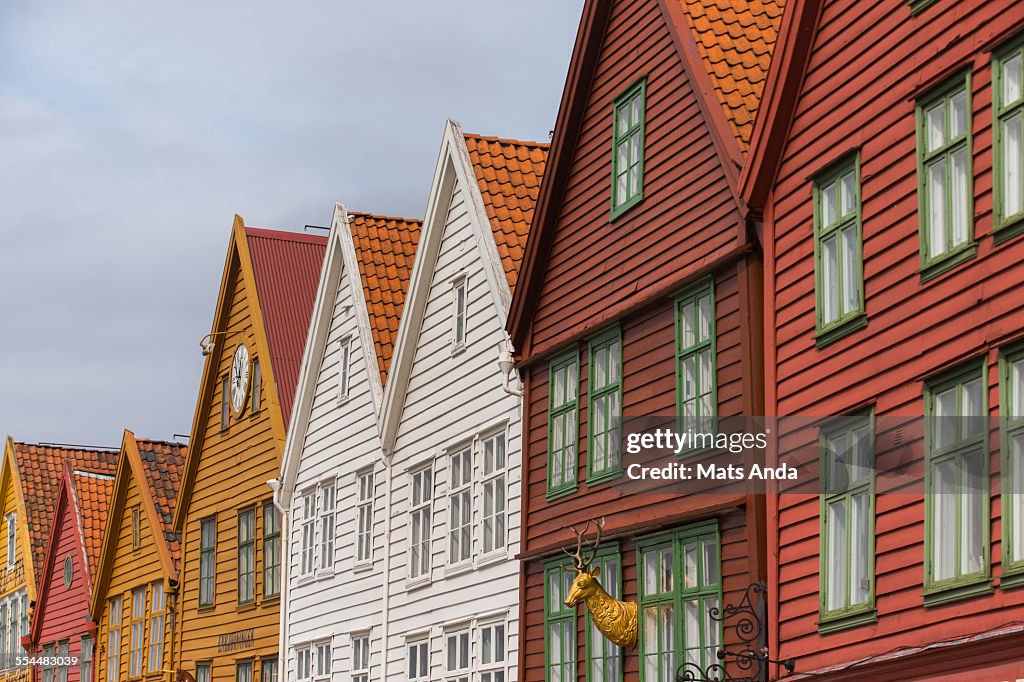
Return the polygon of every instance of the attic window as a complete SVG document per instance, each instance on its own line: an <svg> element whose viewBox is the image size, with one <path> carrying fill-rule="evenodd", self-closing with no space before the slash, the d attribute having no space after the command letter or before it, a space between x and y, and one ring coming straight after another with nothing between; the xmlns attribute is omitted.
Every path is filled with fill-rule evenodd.
<svg viewBox="0 0 1024 682"><path fill-rule="evenodd" d="M643 184L646 94L646 80L642 79L632 85L614 101L611 218L614 219L641 201L643 197Z"/></svg>
<svg viewBox="0 0 1024 682"><path fill-rule="evenodd" d="M8 568L13 567L16 562L16 513L11 513L6 516L7 534L7 564Z"/></svg>
<svg viewBox="0 0 1024 682"><path fill-rule="evenodd" d="M229 378L226 374L222 380L221 411L221 429L226 430L229 424L229 395L230 389L229 382Z"/></svg>
<svg viewBox="0 0 1024 682"><path fill-rule="evenodd" d="M141 543L140 532L140 511L138 507L132 509L132 543L133 549L138 549Z"/></svg>
<svg viewBox="0 0 1024 682"><path fill-rule="evenodd" d="M337 401L340 403L347 399L349 394L352 341L351 337L347 337L340 340L337 347L337 360L338 364L337 377Z"/></svg>
<svg viewBox="0 0 1024 682"><path fill-rule="evenodd" d="M252 373L251 404L251 414L259 413L261 397L261 385L262 381L260 363L258 359L253 360Z"/></svg>
<svg viewBox="0 0 1024 682"><path fill-rule="evenodd" d="M457 279L453 282L453 345L455 349L460 349L464 347L466 343L467 323L467 278L464 276Z"/></svg>
<svg viewBox="0 0 1024 682"><path fill-rule="evenodd" d="M73 581L74 568L72 556L68 555L64 560L63 569L63 579L65 588L70 588Z"/></svg>

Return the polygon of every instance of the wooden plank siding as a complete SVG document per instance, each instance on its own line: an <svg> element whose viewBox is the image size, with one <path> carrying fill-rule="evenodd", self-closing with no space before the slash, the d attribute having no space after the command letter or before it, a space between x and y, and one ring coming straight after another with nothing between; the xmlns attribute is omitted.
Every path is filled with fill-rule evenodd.
<svg viewBox="0 0 1024 682"><path fill-rule="evenodd" d="M999 394L998 350L1021 337L1024 310L1018 287L1024 276L1020 239L998 244L993 240L992 53L1023 27L1019 3L1008 0L937 2L913 16L907 2L875 4L833 0L824 5L765 215L772 286L765 301L772 314L766 325L776 396L767 407L771 414L839 415L873 403L876 417L924 415L924 379L971 359L984 359L989 415L1005 417ZM798 659L798 671L813 671L867 661L900 648L920 647L958 637L968 637L1019 621L1024 609L1024 590L1000 589L1001 559L1000 442L996 434L990 441L992 594L924 608L924 501L922 495L878 495L875 515L877 622L819 635L819 502L816 497L782 498L768 538L778 542L778 642L772 657ZM920 272L915 100L963 69L969 70L973 192L973 232L978 248L975 258L923 283ZM868 325L821 349L815 346L815 270L812 195L812 176L855 150L860 150L864 286ZM933 666L907 669L865 667L832 679L1003 679L1024 673L1022 665L990 669L989 653L968 643L929 655ZM915 452L924 452L919 425L906 441Z"/></svg>

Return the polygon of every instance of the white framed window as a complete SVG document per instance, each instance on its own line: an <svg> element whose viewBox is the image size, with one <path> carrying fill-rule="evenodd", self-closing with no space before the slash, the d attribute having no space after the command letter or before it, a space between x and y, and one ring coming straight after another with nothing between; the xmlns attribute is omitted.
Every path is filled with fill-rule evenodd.
<svg viewBox="0 0 1024 682"><path fill-rule="evenodd" d="M429 641L427 638L407 643L407 669L409 682L427 682L429 679Z"/></svg>
<svg viewBox="0 0 1024 682"><path fill-rule="evenodd" d="M373 469L357 474L357 497L356 512L357 516L356 553L355 560L357 564L371 561L372 555L373 507L375 490L374 485L374 474Z"/></svg>
<svg viewBox="0 0 1024 682"><path fill-rule="evenodd" d="M469 629L445 633L445 682L470 682L470 634Z"/></svg>
<svg viewBox="0 0 1024 682"><path fill-rule="evenodd" d="M499 550L505 549L506 545L507 464L505 432L503 431L484 439L482 443L483 453L482 461L483 515L482 531L483 535L482 550L484 554Z"/></svg>
<svg viewBox="0 0 1024 682"><path fill-rule="evenodd" d="M145 622L144 622L146 598L146 591L143 587L132 592L132 602L130 638L129 678L141 676L142 670Z"/></svg>
<svg viewBox="0 0 1024 682"><path fill-rule="evenodd" d="M369 670L370 666L369 657L369 634L353 635L352 642L351 675L351 682L369 682Z"/></svg>
<svg viewBox="0 0 1024 682"><path fill-rule="evenodd" d="M92 678L94 647L94 643L92 637L88 635L81 635L79 666L79 674L81 682L91 682Z"/></svg>
<svg viewBox="0 0 1024 682"><path fill-rule="evenodd" d="M319 489L320 502L319 507L319 527L320 532L319 543L320 547L319 562L320 568L325 571L333 571L334 562L336 504L336 489L333 481L321 485Z"/></svg>
<svg viewBox="0 0 1024 682"><path fill-rule="evenodd" d="M17 514L13 512L6 515L7 541L7 567L12 568L16 562L16 540Z"/></svg>
<svg viewBox="0 0 1024 682"><path fill-rule="evenodd" d="M463 276L453 281L453 344L455 348L460 348L466 346L467 326L468 322L467 313L467 299L468 291L467 278Z"/></svg>
<svg viewBox="0 0 1024 682"><path fill-rule="evenodd" d="M57 649L56 654L58 658L57 677L57 682L67 682L68 678L68 673L70 653L70 640L62 640L57 642Z"/></svg>
<svg viewBox="0 0 1024 682"><path fill-rule="evenodd" d="M345 337L338 342L337 351L338 356L337 383L337 393L336 397L339 404L348 398L351 377L350 376L352 345L352 337Z"/></svg>
<svg viewBox="0 0 1024 682"><path fill-rule="evenodd" d="M51 643L43 646L42 651L42 655L43 661L41 667L41 676L43 682L54 682L55 668L54 662L55 652L55 645Z"/></svg>
<svg viewBox="0 0 1024 682"><path fill-rule="evenodd" d="M505 682L508 678L508 670L506 658L507 646L505 621L483 624L478 628L479 650L479 682Z"/></svg>
<svg viewBox="0 0 1024 682"><path fill-rule="evenodd" d="M297 680L308 680L312 679L312 674L313 670L312 663L312 648L308 646L296 648L296 676Z"/></svg>
<svg viewBox="0 0 1024 682"><path fill-rule="evenodd" d="M449 564L453 565L468 561L472 554L472 493L473 471L472 450L469 445L451 454L449 461Z"/></svg>
<svg viewBox="0 0 1024 682"><path fill-rule="evenodd" d="M196 663L195 676L196 682L211 682L211 664L208 662L204 663Z"/></svg>
<svg viewBox="0 0 1024 682"><path fill-rule="evenodd" d="M431 535L433 488L433 477L432 470L430 466L410 473L410 492L409 547L409 578L429 576L431 564Z"/></svg>
<svg viewBox="0 0 1024 682"><path fill-rule="evenodd" d="M301 537L300 558L300 575L308 575L313 573L316 553L315 540L316 490L308 490L302 496L302 520L300 528Z"/></svg>
<svg viewBox="0 0 1024 682"><path fill-rule="evenodd" d="M119 596L109 600L107 656L107 682L115 682L119 679L122 611L122 598Z"/></svg>
<svg viewBox="0 0 1024 682"><path fill-rule="evenodd" d="M332 646L329 640L315 643L315 677L319 679L321 678L330 679L332 668Z"/></svg>
<svg viewBox="0 0 1024 682"><path fill-rule="evenodd" d="M163 649L166 600L163 582L157 582L152 585L152 595L149 642L148 663L147 671L152 672L159 672L163 666Z"/></svg>
<svg viewBox="0 0 1024 682"><path fill-rule="evenodd" d="M236 662L236 682L253 682L253 665L251 660L243 661Z"/></svg>

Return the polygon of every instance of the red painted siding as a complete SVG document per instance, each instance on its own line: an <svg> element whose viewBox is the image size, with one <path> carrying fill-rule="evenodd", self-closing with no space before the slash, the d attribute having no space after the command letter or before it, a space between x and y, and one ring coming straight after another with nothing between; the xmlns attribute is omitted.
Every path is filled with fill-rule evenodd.
<svg viewBox="0 0 1024 682"><path fill-rule="evenodd" d="M1024 301L1017 292L1024 275L1021 239L995 245L992 236L992 48L1023 26L1020 4L1014 0L940 1L912 17L907 3L870 3L836 0L826 3L768 209L768 264L775 280L766 300L775 317L768 322L769 361L777 378L777 399L768 405L769 414L840 414L874 400L876 415L923 415L923 377L970 358L986 358L990 412L999 415L997 351L1024 329ZM782 500L768 537L778 539L778 642L773 657L797 657L799 672L850 663L895 650L983 632L1019 620L1024 612L1024 591L999 588L1000 554L999 453L992 449L991 554L995 591L990 595L930 608L923 607L924 507L922 496L879 496L876 513L877 623L819 636L818 632L819 509L817 499ZM971 69L973 129L974 231L979 255L942 276L922 284L919 274L918 208L914 100L961 67ZM865 291L868 326L823 349L815 348L814 256L811 176L854 149L860 149ZM924 679L924 669L880 674L873 679ZM965 672L926 679L1012 679L1008 668L995 677L967 677Z"/></svg>

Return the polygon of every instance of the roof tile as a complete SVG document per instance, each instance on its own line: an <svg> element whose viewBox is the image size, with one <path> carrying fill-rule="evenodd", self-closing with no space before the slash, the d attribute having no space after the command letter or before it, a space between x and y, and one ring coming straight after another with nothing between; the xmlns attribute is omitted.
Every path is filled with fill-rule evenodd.
<svg viewBox="0 0 1024 682"><path fill-rule="evenodd" d="M173 530L173 510L178 494L187 449L184 444L135 438L145 472L146 482L151 492L158 517L162 526L162 531L173 561L177 563L180 559L180 534Z"/></svg>
<svg viewBox="0 0 1024 682"><path fill-rule="evenodd" d="M116 472L116 456L109 466L101 470L84 471L78 470L73 472L72 477L80 520L80 524L87 557L90 577L96 575L102 544L102 539L114 485L114 476Z"/></svg>

